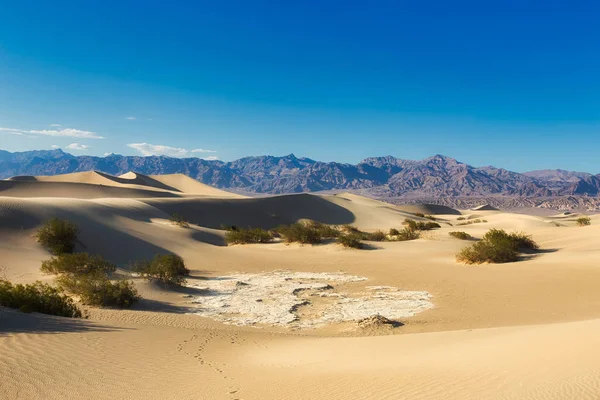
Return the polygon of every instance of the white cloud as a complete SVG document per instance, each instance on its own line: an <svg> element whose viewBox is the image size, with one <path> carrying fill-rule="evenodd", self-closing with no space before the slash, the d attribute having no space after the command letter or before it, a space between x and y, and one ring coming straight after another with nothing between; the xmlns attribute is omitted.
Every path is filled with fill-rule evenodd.
<svg viewBox="0 0 600 400"><path fill-rule="evenodd" d="M25 134L36 135L58 137L69 137L89 139L104 139L104 137L100 136L94 132L76 129L68 128L49 130L28 130L12 128L6 128L0 127L0 131L10 133L8 134L21 135Z"/></svg>
<svg viewBox="0 0 600 400"><path fill-rule="evenodd" d="M54 149L60 149L60 146L56 145L52 145L51 148Z"/></svg>
<svg viewBox="0 0 600 400"><path fill-rule="evenodd" d="M189 157L196 153L216 153L212 150L199 149L195 149L191 150L182 148L178 148L162 145L154 145L146 143L132 143L127 145L127 146L136 150L145 156L157 155L161 155L173 157Z"/></svg>
<svg viewBox="0 0 600 400"><path fill-rule="evenodd" d="M81 151L89 149L90 147L86 145L84 145L77 143L72 143L64 147L67 149Z"/></svg>
<svg viewBox="0 0 600 400"><path fill-rule="evenodd" d="M132 116L129 116L124 118L127 120L136 120L136 117Z"/></svg>
<svg viewBox="0 0 600 400"><path fill-rule="evenodd" d="M24 133L24 131L12 128L1 128L0 126L0 131L2 132L6 132L10 134L17 135L23 135Z"/></svg>
<svg viewBox="0 0 600 400"><path fill-rule="evenodd" d="M105 154L104 152L104 157L111 156L109 155L114 155L115 153L110 152L106 152Z"/></svg>
<svg viewBox="0 0 600 400"><path fill-rule="evenodd" d="M58 124L51 124L50 127L59 127L62 125Z"/></svg>
<svg viewBox="0 0 600 400"><path fill-rule="evenodd" d="M203 159L211 161L212 160L219 160L219 157L215 156L211 156L207 157L203 158Z"/></svg>

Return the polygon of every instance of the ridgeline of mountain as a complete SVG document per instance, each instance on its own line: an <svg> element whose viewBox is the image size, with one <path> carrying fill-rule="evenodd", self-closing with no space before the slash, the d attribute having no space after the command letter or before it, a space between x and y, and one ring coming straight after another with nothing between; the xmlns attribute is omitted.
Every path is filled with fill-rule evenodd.
<svg viewBox="0 0 600 400"><path fill-rule="evenodd" d="M106 157L74 156L61 150L35 151L12 153L0 150L0 179L23 175L53 175L96 170L117 176L132 171L148 175L182 173L214 187L254 193L280 194L331 190L354 190L380 198L404 197L408 198L471 197L506 196L524 198L545 198L561 196L598 196L600 192L600 175L556 170L534 171L522 174L495 167L473 167L446 156L438 155L419 161L404 160L389 156L368 158L355 165L333 162L321 162L306 158L299 158L292 154L281 157L268 156L248 157L229 162L203 160L198 158L175 158L163 156L125 156L113 154Z"/></svg>

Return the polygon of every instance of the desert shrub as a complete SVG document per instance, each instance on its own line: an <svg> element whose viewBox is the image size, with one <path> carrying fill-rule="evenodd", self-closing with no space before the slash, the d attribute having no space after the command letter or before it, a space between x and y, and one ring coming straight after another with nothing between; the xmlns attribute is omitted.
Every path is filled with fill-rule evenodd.
<svg viewBox="0 0 600 400"><path fill-rule="evenodd" d="M510 241L512 240L517 248L522 249L536 250L539 249L539 245L532 239L531 235L528 235L523 232L516 232L509 234Z"/></svg>
<svg viewBox="0 0 600 400"><path fill-rule="evenodd" d="M336 238L340 236L341 234L340 230L336 227L328 225L315 221L310 221L305 224L309 227L316 229L319 233L323 239L327 239Z"/></svg>
<svg viewBox="0 0 600 400"><path fill-rule="evenodd" d="M361 233L361 231L357 228L351 225L343 225L342 227L342 231L349 234L350 233Z"/></svg>
<svg viewBox="0 0 600 400"><path fill-rule="evenodd" d="M576 221L576 223L580 226L587 226L591 225L591 218L586 216L582 217L579 217Z"/></svg>
<svg viewBox="0 0 600 400"><path fill-rule="evenodd" d="M41 271L50 274L102 274L106 275L112 273L116 270L116 266L107 261L98 255L90 255L87 253L76 253L74 254L62 254L58 256L42 262Z"/></svg>
<svg viewBox="0 0 600 400"><path fill-rule="evenodd" d="M392 240L397 241L406 241L418 239L420 236L419 232L413 229L409 226L400 230L398 234L392 238Z"/></svg>
<svg viewBox="0 0 600 400"><path fill-rule="evenodd" d="M433 222L420 222L417 224L418 230L430 230L434 229L439 228L441 227L439 223Z"/></svg>
<svg viewBox="0 0 600 400"><path fill-rule="evenodd" d="M457 255L457 260L469 264L478 264L487 262L492 263L503 263L517 261L520 249L538 249L538 245L533 240L530 236L523 233L513 233L509 234L503 230L496 229L492 229L483 236L482 240L472 245L461 250Z"/></svg>
<svg viewBox="0 0 600 400"><path fill-rule="evenodd" d="M435 216L431 215L425 215L424 218L431 219L429 220L435 221L438 219Z"/></svg>
<svg viewBox="0 0 600 400"><path fill-rule="evenodd" d="M391 236L395 236L400 234L400 231L399 230L395 228L391 228L389 231L389 235Z"/></svg>
<svg viewBox="0 0 600 400"><path fill-rule="evenodd" d="M377 231L370 233L366 233L364 236L364 240L377 241L382 242L380 241L385 241L387 237L385 233L381 230L377 230Z"/></svg>
<svg viewBox="0 0 600 400"><path fill-rule="evenodd" d="M261 243L267 243L273 241L273 233L263 229L259 228L238 228L234 229L230 229L226 232L225 237L227 244L238 244Z"/></svg>
<svg viewBox="0 0 600 400"><path fill-rule="evenodd" d="M277 228L277 232L282 235L285 241L289 243L296 242L306 244L316 244L321 243L323 237L321 231L317 228L306 223L295 223L288 226L281 226Z"/></svg>
<svg viewBox="0 0 600 400"><path fill-rule="evenodd" d="M468 240L472 239L472 236L465 232L459 231L452 231L454 232L449 232L449 235L458 239L464 240Z"/></svg>
<svg viewBox="0 0 600 400"><path fill-rule="evenodd" d="M352 233L348 233L350 234L345 234L341 235L337 238L337 242L341 244L342 246L352 248L361 249L363 246L361 242L361 236L360 234Z"/></svg>
<svg viewBox="0 0 600 400"><path fill-rule="evenodd" d="M409 228L413 230L421 230L419 231L436 229L441 227L438 223L430 221L426 222L419 221L419 222L406 218L404 222L407 226Z"/></svg>
<svg viewBox="0 0 600 400"><path fill-rule="evenodd" d="M64 294L58 289L47 284L39 282L25 285L19 284L13 284L9 281L0 279L0 306L18 309L25 312L35 312L52 315L67 317L78 318L82 316L81 312L77 307L71 298Z"/></svg>
<svg viewBox="0 0 600 400"><path fill-rule="evenodd" d="M472 220L468 220L464 222L456 224L458 225L456 226L462 226L474 224L479 223L483 223L487 222L486 220L478 219L474 219Z"/></svg>
<svg viewBox="0 0 600 400"><path fill-rule="evenodd" d="M414 215L418 217L424 218L426 216L422 213L415 213Z"/></svg>
<svg viewBox="0 0 600 400"><path fill-rule="evenodd" d="M134 286L133 282L125 280L110 281L106 275L100 273L83 275L67 274L59 276L56 280L59 286L64 290L74 295L78 296L83 304L95 306L121 307L122 308L129 307L140 298Z"/></svg>
<svg viewBox="0 0 600 400"><path fill-rule="evenodd" d="M56 255L73 252L79 231L76 225L69 221L56 218L53 218L44 224L38 231L36 235L37 241L50 250L52 254Z"/></svg>
<svg viewBox="0 0 600 400"><path fill-rule="evenodd" d="M464 220L467 218L460 216L462 217L458 217L457 220L460 221Z"/></svg>
<svg viewBox="0 0 600 400"><path fill-rule="evenodd" d="M189 224L187 220L182 216L179 214L175 213L171 216L171 220L174 224L184 228L189 228L190 225Z"/></svg>
<svg viewBox="0 0 600 400"><path fill-rule="evenodd" d="M182 258L176 255L172 254L161 255L157 254L151 261L139 261L132 264L132 271L137 273L149 280L155 280L170 285L182 285L186 283L186 276L188 276L190 271L185 266L185 264Z"/></svg>
<svg viewBox="0 0 600 400"><path fill-rule="evenodd" d="M417 230L417 222L414 220L407 218L404 220L404 224L407 225L408 228L412 230Z"/></svg>
<svg viewBox="0 0 600 400"><path fill-rule="evenodd" d="M457 260L469 264L479 264L487 262L492 263L503 263L517 261L518 259L518 252L510 244L502 243L491 243L483 240L461 250L457 255Z"/></svg>

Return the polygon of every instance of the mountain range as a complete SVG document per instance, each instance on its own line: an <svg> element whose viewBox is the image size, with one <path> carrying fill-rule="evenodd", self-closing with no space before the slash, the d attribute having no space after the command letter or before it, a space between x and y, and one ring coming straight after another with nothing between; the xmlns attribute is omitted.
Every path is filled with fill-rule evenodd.
<svg viewBox="0 0 600 400"><path fill-rule="evenodd" d="M115 175L120 175L130 171L146 174L161 174L182 173L210 185L240 192L274 194L340 190L355 191L378 198L434 199L447 198L473 198L505 196L513 198L548 198L570 196L597 197L600 193L600 175L560 170L544 170L518 173L490 166L474 167L446 156L436 155L419 161L399 159L391 156L367 158L355 165L335 162L321 162L291 154L283 157L266 156L248 157L228 162L190 158L175 158L163 156L125 156L114 154L105 157L75 156L60 150L47 150L19 152L12 153L0 150L0 179L21 175L52 175L95 170Z"/></svg>

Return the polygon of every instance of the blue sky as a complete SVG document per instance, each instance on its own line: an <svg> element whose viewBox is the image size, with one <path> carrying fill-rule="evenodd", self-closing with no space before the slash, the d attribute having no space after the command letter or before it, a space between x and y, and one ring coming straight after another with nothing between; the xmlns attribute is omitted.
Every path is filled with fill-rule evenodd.
<svg viewBox="0 0 600 400"><path fill-rule="evenodd" d="M359 2L306 1L300 2L264 1L142 1L96 2L74 1L0 1L0 148L13 151L59 147L74 154L165 154L230 160L249 155L282 155L292 153L325 161L357 162L367 156L386 155L417 159L441 153L475 165L495 165L518 171L546 168L562 168L600 173L597 153L600 145L600 4L590 1L393 1Z"/></svg>

